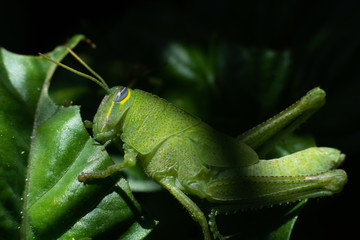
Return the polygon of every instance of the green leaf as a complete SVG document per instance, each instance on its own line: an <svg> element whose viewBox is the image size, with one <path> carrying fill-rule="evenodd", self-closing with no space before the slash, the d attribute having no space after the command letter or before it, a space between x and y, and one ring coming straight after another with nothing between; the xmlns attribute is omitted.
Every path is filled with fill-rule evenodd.
<svg viewBox="0 0 360 240"><path fill-rule="evenodd" d="M194 84L200 84L198 85L206 84L210 85L214 84L215 78L213 68L211 63L201 49L194 47L187 47L183 45L176 43L171 43L165 53L166 62L168 62L168 66L169 70L176 76L184 81L188 81Z"/></svg>
<svg viewBox="0 0 360 240"><path fill-rule="evenodd" d="M160 78L165 79L160 92L161 96L173 103L198 117L219 130L234 131L227 134L234 136L247 129L244 125L250 127L255 123L268 117L278 111L278 107L291 75L293 62L291 53L286 50L281 51L257 47L245 47L215 36L209 40L209 43L201 46L181 44L175 42L169 43L163 53L164 60L167 64Z"/></svg>
<svg viewBox="0 0 360 240"><path fill-rule="evenodd" d="M283 139L276 145L272 151L267 154L266 159L278 158L284 156L312 147L316 147L316 143L313 137L309 135L297 135L293 133L287 136Z"/></svg>
<svg viewBox="0 0 360 240"><path fill-rule="evenodd" d="M50 80L57 66L39 57L17 55L0 48L0 173L1 177L0 182L0 230L4 239L52 239L89 238L105 236L109 239L115 239L120 236L128 236L132 233L132 239L143 239L153 228L157 223L151 219L142 215L141 208L131 193L126 181L118 175L97 183L85 185L77 180L77 176L83 171L88 172L104 169L113 163L105 150L90 137L82 122L80 115L80 108L76 106L67 107L55 105L48 95ZM67 53L66 47L73 48L85 37L78 35L72 38L66 45L58 47L47 55L53 59L60 61ZM135 230L141 232L137 236Z"/></svg>
<svg viewBox="0 0 360 240"><path fill-rule="evenodd" d="M290 239L291 234L294 227L299 214L305 204L306 204L307 200L303 200L298 203L290 208L289 209L281 218L286 220L281 224L273 231L270 232L266 237L266 239L271 240L286 240Z"/></svg>
<svg viewBox="0 0 360 240"><path fill-rule="evenodd" d="M297 203L293 204L264 208L256 210L252 210L240 211L235 209L231 209L236 211L232 215L230 211L227 215L219 215L216 220L221 234L229 239L251 239L286 240L290 239L291 233L299 214L307 200L304 200Z"/></svg>

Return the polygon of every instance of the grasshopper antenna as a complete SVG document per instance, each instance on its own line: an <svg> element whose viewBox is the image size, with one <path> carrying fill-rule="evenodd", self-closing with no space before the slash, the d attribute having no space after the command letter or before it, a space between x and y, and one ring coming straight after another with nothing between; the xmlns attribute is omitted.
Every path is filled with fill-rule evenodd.
<svg viewBox="0 0 360 240"><path fill-rule="evenodd" d="M68 52L81 64L91 73L96 77L93 77L89 75L74 69L68 66L54 60L48 57L41 53L39 53L39 55L47 60L56 64L61 67L74 73L78 75L88 79L94 82L104 89L108 93L110 93L110 89L103 78L92 69L77 55L69 48L67 48Z"/></svg>

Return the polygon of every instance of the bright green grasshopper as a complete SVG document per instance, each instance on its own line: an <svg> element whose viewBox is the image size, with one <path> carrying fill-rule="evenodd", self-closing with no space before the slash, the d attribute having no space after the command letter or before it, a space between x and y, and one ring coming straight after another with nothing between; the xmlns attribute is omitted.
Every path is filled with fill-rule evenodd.
<svg viewBox="0 0 360 240"><path fill-rule="evenodd" d="M107 177L124 168L134 166L138 159L149 177L162 185L186 208L194 220L200 224L205 239L210 240L212 230L214 238L222 238L217 229L215 222L215 214L225 211L220 206L211 211L211 231L206 217L203 212L188 195L195 195L222 206L235 206L241 209L261 207L290 202L313 197L328 196L341 191L347 180L347 174L342 170L336 169L346 157L339 150L325 147L314 147L276 159L260 160L255 150L274 147L267 142L274 142L295 129L321 107L325 100L325 92L319 88L313 89L293 105L274 117L243 134L236 139L215 130L200 120L163 99L143 91L120 86L109 88L106 82L69 49L70 53L86 67L95 77L90 76L54 61L41 54L45 58L69 70L92 80L106 90L107 94L102 101L94 118L92 127L95 139L106 146L113 141L122 139L124 152L124 162L108 167L105 171L92 173L83 173L77 178L82 182Z"/></svg>

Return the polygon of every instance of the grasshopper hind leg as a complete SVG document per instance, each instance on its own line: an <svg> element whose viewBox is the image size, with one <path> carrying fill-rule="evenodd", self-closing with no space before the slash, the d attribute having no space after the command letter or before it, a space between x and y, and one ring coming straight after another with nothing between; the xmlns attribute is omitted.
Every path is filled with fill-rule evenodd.
<svg viewBox="0 0 360 240"><path fill-rule="evenodd" d="M325 91L317 87L309 91L308 93L295 103L283 111L271 118L246 132L239 136L237 139L255 149L259 156L262 158L282 139L296 129L302 124L323 106L325 102Z"/></svg>

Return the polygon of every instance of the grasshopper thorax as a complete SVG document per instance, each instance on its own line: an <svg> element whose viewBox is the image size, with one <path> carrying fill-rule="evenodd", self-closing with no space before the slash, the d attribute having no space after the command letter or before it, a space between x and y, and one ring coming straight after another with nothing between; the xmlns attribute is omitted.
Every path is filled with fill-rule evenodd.
<svg viewBox="0 0 360 240"><path fill-rule="evenodd" d="M132 90L126 87L118 86L110 89L110 92L103 99L95 115L93 122L93 131L94 137L98 142L104 143L117 137L122 133L124 120L128 110L131 106L133 101Z"/></svg>

